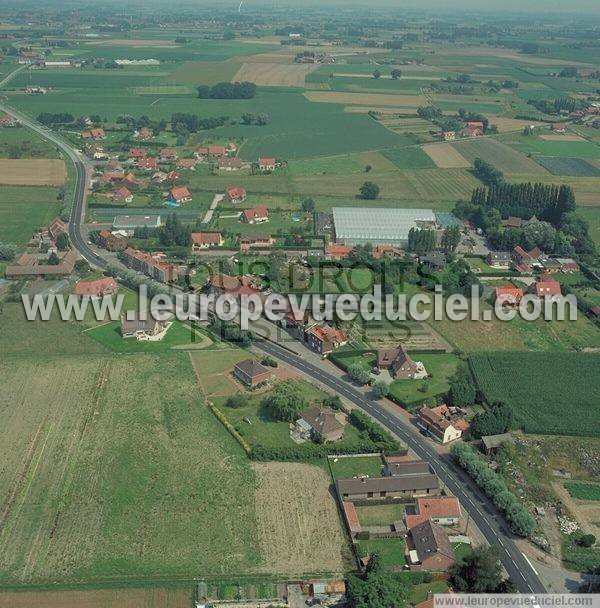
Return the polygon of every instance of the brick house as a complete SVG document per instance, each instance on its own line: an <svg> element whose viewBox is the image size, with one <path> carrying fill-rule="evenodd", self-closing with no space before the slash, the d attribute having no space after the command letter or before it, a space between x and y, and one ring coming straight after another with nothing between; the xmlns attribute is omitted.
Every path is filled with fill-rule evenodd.
<svg viewBox="0 0 600 608"><path fill-rule="evenodd" d="M431 436L443 444L453 441L461 437L463 433L469 428L469 425L463 417L458 408L450 408L446 405L442 405L434 408L423 407L419 412L417 421L417 425L424 430Z"/></svg>
<svg viewBox="0 0 600 608"><path fill-rule="evenodd" d="M276 168L276 158L263 157L258 159L258 166L260 171L274 171Z"/></svg>
<svg viewBox="0 0 600 608"><path fill-rule="evenodd" d="M317 325L306 331L306 338L308 346L313 350L322 355L326 355L341 346L347 344L348 340L348 335L345 331L325 325L321 326Z"/></svg>
<svg viewBox="0 0 600 608"><path fill-rule="evenodd" d="M244 210L240 216L240 220L246 223L251 224L264 223L269 221L269 212L266 206L259 206L250 209Z"/></svg>
<svg viewBox="0 0 600 608"><path fill-rule="evenodd" d="M254 359L246 359L235 364L234 369L234 375L243 383L248 386L253 387L263 382L267 381L272 377L272 373L270 369L264 366Z"/></svg>
<svg viewBox="0 0 600 608"><path fill-rule="evenodd" d="M186 186L172 188L169 192L169 199L174 202L178 204L191 201L193 197Z"/></svg>
<svg viewBox="0 0 600 608"><path fill-rule="evenodd" d="M400 344L397 348L386 348L378 350L377 367L381 370L388 370L391 377L398 379L419 379L427 377L427 373L422 363L413 361L405 350Z"/></svg>
<svg viewBox="0 0 600 608"><path fill-rule="evenodd" d="M343 435L345 425L337 418L335 413L331 408L323 407L315 407L304 411L296 423L296 428L300 434L320 441L337 441L341 439Z"/></svg>
<svg viewBox="0 0 600 608"><path fill-rule="evenodd" d="M109 231L104 229L99 232L97 239L97 245L102 248L108 251L116 252L125 250L127 246L127 239L114 235Z"/></svg>
<svg viewBox="0 0 600 608"><path fill-rule="evenodd" d="M225 199L232 203L237 203L245 201L247 196L247 193L245 189L241 187L230 187L225 190Z"/></svg>
<svg viewBox="0 0 600 608"><path fill-rule="evenodd" d="M133 201L133 195L130 190L126 186L122 186L114 192L112 196L112 200L116 202L124 202L129 203Z"/></svg>
<svg viewBox="0 0 600 608"><path fill-rule="evenodd" d="M220 247L225 243L221 233L201 232L195 232L191 234L192 244L192 252L197 253L210 247Z"/></svg>
<svg viewBox="0 0 600 608"><path fill-rule="evenodd" d="M458 524L461 514L460 504L457 498L452 496L439 496L437 497L417 498L416 503L416 514L409 514L405 515L406 526L409 529L428 520L432 520L436 524L449 526Z"/></svg>
<svg viewBox="0 0 600 608"><path fill-rule="evenodd" d="M499 301L503 304L507 304L518 305L523 297L523 293L522 289L516 287L511 284L507 284L507 285L494 289L494 303Z"/></svg>
<svg viewBox="0 0 600 608"><path fill-rule="evenodd" d="M530 286L530 292L540 298L548 298L561 297L562 295L561 287L559 282L551 277L551 275L544 274L538 277L535 283Z"/></svg>
<svg viewBox="0 0 600 608"><path fill-rule="evenodd" d="M74 294L80 296L89 296L93 298L98 298L116 293L118 290L118 283L113 277L106 277L101 279L90 281L78 281L76 285L75 284Z"/></svg>
<svg viewBox="0 0 600 608"><path fill-rule="evenodd" d="M409 561L414 565L419 565L423 570L442 571L447 571L455 562L454 553L446 533L442 527L428 519L425 521L409 529L407 548L409 552Z"/></svg>

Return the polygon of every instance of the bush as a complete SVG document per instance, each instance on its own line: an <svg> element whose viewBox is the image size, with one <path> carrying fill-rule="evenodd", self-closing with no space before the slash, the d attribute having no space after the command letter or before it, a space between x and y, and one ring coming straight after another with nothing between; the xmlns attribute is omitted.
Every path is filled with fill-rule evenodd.
<svg viewBox="0 0 600 608"><path fill-rule="evenodd" d="M242 393L237 394L233 395L228 398L225 404L227 407L235 409L245 407L249 402L248 396Z"/></svg>
<svg viewBox="0 0 600 608"><path fill-rule="evenodd" d="M369 382L370 378L370 373L363 366L358 363L348 365L347 372L351 379L363 385Z"/></svg>
<svg viewBox="0 0 600 608"><path fill-rule="evenodd" d="M262 365L271 367L275 368L279 366L278 365L277 361L273 358L267 355L262 358L261 363Z"/></svg>
<svg viewBox="0 0 600 608"><path fill-rule="evenodd" d="M377 380L373 385L373 392L376 398L381 398L386 397L389 393L389 385L385 381L381 380Z"/></svg>

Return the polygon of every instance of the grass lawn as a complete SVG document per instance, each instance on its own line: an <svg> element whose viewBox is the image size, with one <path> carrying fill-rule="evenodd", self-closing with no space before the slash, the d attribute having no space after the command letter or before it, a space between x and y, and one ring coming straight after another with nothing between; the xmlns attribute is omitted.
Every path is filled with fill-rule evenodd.
<svg viewBox="0 0 600 608"><path fill-rule="evenodd" d="M522 152L545 156L549 156L573 158L586 158L595 159L600 158L600 146L588 141L553 141L543 140L527 137L522 137L519 142L514 146Z"/></svg>
<svg viewBox="0 0 600 608"><path fill-rule="evenodd" d="M452 547L455 559L458 561L463 559L467 555L471 553L472 549L470 545L466 543L452 543Z"/></svg>
<svg viewBox="0 0 600 608"><path fill-rule="evenodd" d="M396 380L391 383L390 388L390 394L407 405L417 401L447 392L449 388L449 379L454 373L458 364L458 360L456 356L450 353L436 354L427 354L415 353L411 355L414 361L422 361L427 371L432 377L422 380ZM419 390L424 386L427 390Z"/></svg>
<svg viewBox="0 0 600 608"><path fill-rule="evenodd" d="M404 551L405 545L404 539L398 538L385 538L383 539L373 539L357 541L359 555L364 556L370 555L375 553L379 555L383 563L386 568L398 567L402 567L405 563Z"/></svg>
<svg viewBox="0 0 600 608"><path fill-rule="evenodd" d="M202 329L196 328L193 334L190 327L179 320L175 320L161 341L140 341L134 338L123 339L120 334L120 322L116 321L101 325L87 331L87 335L114 352L121 353L155 353L168 351L174 348L191 349L189 350L208 348L214 344L213 340Z"/></svg>
<svg viewBox="0 0 600 608"><path fill-rule="evenodd" d="M431 169L437 167L432 159L418 146L390 149L382 151L383 155L401 169Z"/></svg>
<svg viewBox="0 0 600 608"><path fill-rule="evenodd" d="M570 481L564 484L568 492L573 498L589 501L600 501L600 484L589 483Z"/></svg>
<svg viewBox="0 0 600 608"><path fill-rule="evenodd" d="M431 581L431 582L419 584L412 587L409 598L410 604L417 604L426 600L429 593L435 594L438 593L445 593L448 589L448 584L444 581Z"/></svg>
<svg viewBox="0 0 600 608"><path fill-rule="evenodd" d="M384 526L403 519L405 510L405 505L400 503L395 504L380 505L366 506L357 506L356 508L361 526Z"/></svg>
<svg viewBox="0 0 600 608"><path fill-rule="evenodd" d="M287 169L290 175L297 176L304 176L322 174L343 174L364 172L364 167L359 164L355 158L349 155L341 155L337 156L321 157L314 158L293 160L288 163Z"/></svg>
<svg viewBox="0 0 600 608"><path fill-rule="evenodd" d="M336 463L333 459L329 459L333 476L335 479L366 475L370 477L381 477L383 464L380 456L359 456L355 457L349 456L347 457L339 457Z"/></svg>

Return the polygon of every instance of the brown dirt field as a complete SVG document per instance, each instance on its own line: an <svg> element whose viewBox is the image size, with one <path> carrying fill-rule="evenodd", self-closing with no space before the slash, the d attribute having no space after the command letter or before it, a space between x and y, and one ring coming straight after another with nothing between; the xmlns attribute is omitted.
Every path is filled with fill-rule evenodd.
<svg viewBox="0 0 600 608"><path fill-rule="evenodd" d="M547 134L545 135L540 135L540 138L547 141L570 141L575 142L588 141L584 138L575 134Z"/></svg>
<svg viewBox="0 0 600 608"><path fill-rule="evenodd" d="M248 81L253 82L258 85L267 86L298 87L303 87L305 82L306 75L315 70L318 66L316 65L301 65L277 63L243 63L232 79L232 82L239 82Z"/></svg>
<svg viewBox="0 0 600 608"><path fill-rule="evenodd" d="M345 543L335 501L330 489L330 478L322 468L306 464L273 462L252 464L258 479L258 486L255 497L261 553L264 559L261 571L285 574L289 576L300 575L318 570L341 574L344 569L342 553Z"/></svg>
<svg viewBox="0 0 600 608"><path fill-rule="evenodd" d="M532 124L536 126L542 124L537 122L504 117L495 116L489 121L493 124L497 126L499 133L502 133L516 131L521 131L527 126Z"/></svg>
<svg viewBox="0 0 600 608"><path fill-rule="evenodd" d="M57 591L9 592L0 594L0 608L30 608L35 605L45 608L189 608L191 604L191 590L180 589L176 590L161 588L148 589L118 589L75 591Z"/></svg>
<svg viewBox="0 0 600 608"><path fill-rule="evenodd" d="M58 186L64 184L66 177L66 168L63 160L57 159L0 159L0 183L8 185L49 185Z"/></svg>
<svg viewBox="0 0 600 608"><path fill-rule="evenodd" d="M325 103L332 103L354 105L389 106L415 109L422 105L426 105L427 101L423 95L408 95L357 93L351 93L328 91L308 91L303 94L309 101Z"/></svg>
<svg viewBox="0 0 600 608"><path fill-rule="evenodd" d="M428 155L439 168L465 168L470 167L470 163L454 148L448 143L433 143L422 146L423 151Z"/></svg>
<svg viewBox="0 0 600 608"><path fill-rule="evenodd" d="M232 59L240 63L256 63L285 64L289 65L293 58L289 53L280 52L282 53L267 53L245 56L236 56Z"/></svg>

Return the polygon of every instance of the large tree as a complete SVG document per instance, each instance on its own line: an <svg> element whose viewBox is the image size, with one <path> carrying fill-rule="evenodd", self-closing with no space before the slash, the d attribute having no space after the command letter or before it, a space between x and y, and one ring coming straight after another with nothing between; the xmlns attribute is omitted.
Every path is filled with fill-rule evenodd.
<svg viewBox="0 0 600 608"><path fill-rule="evenodd" d="M360 188L360 197L365 200L374 200L378 198L380 191L380 187L374 182L370 181L366 181Z"/></svg>
<svg viewBox="0 0 600 608"><path fill-rule="evenodd" d="M480 547L472 551L461 560L455 563L449 571L452 588L457 592L470 593L496 593L505 588L497 550L495 547Z"/></svg>
<svg viewBox="0 0 600 608"><path fill-rule="evenodd" d="M262 401L262 404L273 418L277 420L293 422L298 418L301 411L306 408L307 404L304 388L297 380L285 380L277 384L271 392L266 395Z"/></svg>

